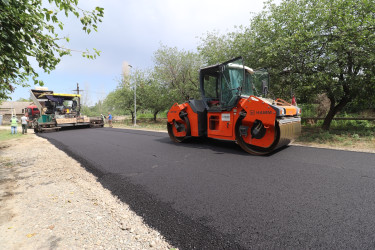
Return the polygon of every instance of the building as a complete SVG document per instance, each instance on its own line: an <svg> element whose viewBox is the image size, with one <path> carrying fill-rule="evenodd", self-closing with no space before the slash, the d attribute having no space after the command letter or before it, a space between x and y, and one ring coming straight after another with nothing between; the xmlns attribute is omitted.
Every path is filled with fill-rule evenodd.
<svg viewBox="0 0 375 250"><path fill-rule="evenodd" d="M5 125L10 124L10 120L13 114L15 114L19 120L23 116L25 108L33 103L31 102L22 102L2 101L4 102L0 103L0 115L2 115L2 124L0 124L1 125Z"/></svg>

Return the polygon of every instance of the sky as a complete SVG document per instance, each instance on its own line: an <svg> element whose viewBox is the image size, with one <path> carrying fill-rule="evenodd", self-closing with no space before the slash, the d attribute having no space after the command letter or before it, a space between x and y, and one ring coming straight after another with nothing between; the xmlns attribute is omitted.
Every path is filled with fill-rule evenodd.
<svg viewBox="0 0 375 250"><path fill-rule="evenodd" d="M101 55L94 60L84 59L80 53L74 51L71 56L64 57L56 69L49 74L38 71L41 80L45 81L45 86L57 93L72 93L79 82L80 89L84 91L86 104L93 105L100 99L104 99L107 94L115 89L121 76L124 60L137 69L153 68L153 54L159 48L161 44L187 51L195 51L200 42L200 37L205 37L206 33L216 31L224 34L235 30L235 26L248 25L252 14L263 10L263 0L153 0L80 0L79 6L84 9L89 10L99 6L104 8L104 19L98 26L98 32L92 32L88 35L83 32L79 21L73 16L66 20L64 28L59 34L69 36L70 42L63 45L73 50L82 51L95 48L101 51ZM29 89L36 87L32 84L28 89L18 86L11 96L13 101L23 98L29 98Z"/></svg>

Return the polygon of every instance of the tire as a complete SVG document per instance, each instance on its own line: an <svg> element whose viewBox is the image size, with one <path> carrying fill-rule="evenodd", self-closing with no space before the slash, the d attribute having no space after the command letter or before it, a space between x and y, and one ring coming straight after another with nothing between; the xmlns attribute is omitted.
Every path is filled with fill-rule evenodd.
<svg viewBox="0 0 375 250"><path fill-rule="evenodd" d="M236 140L237 144L245 151L250 154L254 155L258 155L258 156L262 155L266 155L272 152L276 145L278 141L278 139L275 140L273 144L269 147L268 148L264 148L248 144L244 141L240 133L240 127L242 123L242 119L245 117L240 117L237 121L235 126L235 130Z"/></svg>
<svg viewBox="0 0 375 250"><path fill-rule="evenodd" d="M174 128L174 124L167 123L167 127L169 136L171 140L175 142L180 143L186 140L190 135L190 124L189 120L186 115L184 118L184 120L185 124L181 123L182 124L186 127L185 128L186 135L182 137L179 137L175 136L173 126Z"/></svg>
<svg viewBox="0 0 375 250"><path fill-rule="evenodd" d="M39 126L39 125L35 126L34 127L34 132L37 133L41 133L42 131L40 127Z"/></svg>

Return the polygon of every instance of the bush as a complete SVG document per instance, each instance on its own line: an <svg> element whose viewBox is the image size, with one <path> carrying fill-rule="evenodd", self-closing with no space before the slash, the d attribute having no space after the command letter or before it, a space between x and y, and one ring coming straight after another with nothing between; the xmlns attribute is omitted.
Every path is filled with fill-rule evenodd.
<svg viewBox="0 0 375 250"><path fill-rule="evenodd" d="M317 104L299 104L298 106L302 109L302 113L301 116L304 117L316 117L316 112Z"/></svg>

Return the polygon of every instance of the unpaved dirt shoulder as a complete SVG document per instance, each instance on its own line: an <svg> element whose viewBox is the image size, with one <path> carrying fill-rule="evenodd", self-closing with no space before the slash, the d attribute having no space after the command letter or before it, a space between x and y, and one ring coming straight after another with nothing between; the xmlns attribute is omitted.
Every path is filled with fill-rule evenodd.
<svg viewBox="0 0 375 250"><path fill-rule="evenodd" d="M44 139L31 134L19 139L1 142L0 151L0 249L48 249L52 248L67 249L168 249L173 248L162 237L158 232L145 225L140 217L130 210L127 205L121 202L107 190L103 188L93 175L89 173L76 161L61 151Z"/></svg>
<svg viewBox="0 0 375 250"><path fill-rule="evenodd" d="M357 146L356 145L349 147L343 147L327 145L328 144L309 143L295 142L290 144L291 145L306 147L316 148L327 149L338 150L347 151L358 152L371 153L375 153L375 149L374 149L373 145L370 147L365 147L361 145Z"/></svg>

